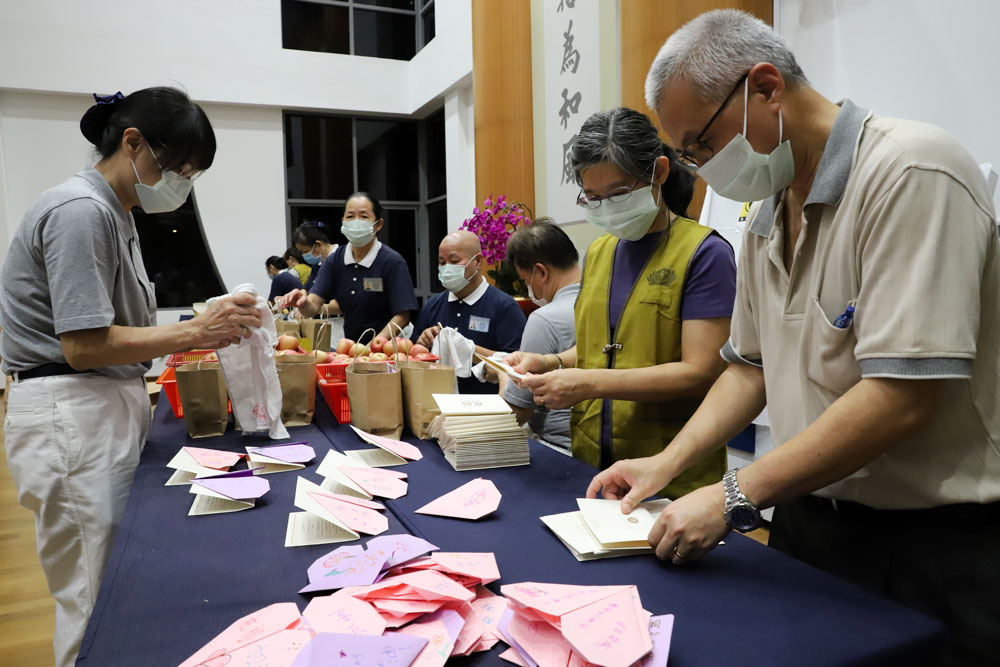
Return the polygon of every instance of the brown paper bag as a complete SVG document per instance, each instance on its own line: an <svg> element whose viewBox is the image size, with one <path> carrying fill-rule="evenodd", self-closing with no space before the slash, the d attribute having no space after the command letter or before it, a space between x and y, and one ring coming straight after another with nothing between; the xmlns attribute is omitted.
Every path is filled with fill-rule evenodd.
<svg viewBox="0 0 1000 667"><path fill-rule="evenodd" d="M221 367L218 362L199 362L181 365L176 368L177 389L183 411L183 415L189 436L193 438L224 435L228 424L228 393Z"/></svg>
<svg viewBox="0 0 1000 667"><path fill-rule="evenodd" d="M331 346L331 327L328 319L306 319L300 321L301 336L311 339L312 343L311 350L321 350L329 353Z"/></svg>
<svg viewBox="0 0 1000 667"><path fill-rule="evenodd" d="M433 393L455 394L455 373L452 367L430 362L416 361L403 361L396 364L401 368L403 402L406 425L416 437L426 440L429 436L429 426L432 419L440 413L432 396Z"/></svg>
<svg viewBox="0 0 1000 667"><path fill-rule="evenodd" d="M351 408L351 424L367 432L397 439L401 437L404 422L401 383L401 373L392 364L357 362L345 368L348 394Z"/></svg>
<svg viewBox="0 0 1000 667"><path fill-rule="evenodd" d="M301 334L299 320L285 320L275 319L275 325L278 338L283 335L293 335L297 338L299 338Z"/></svg>
<svg viewBox="0 0 1000 667"><path fill-rule="evenodd" d="M316 367L315 358L311 355L283 355L274 357L282 394L282 402L281 419L286 427L308 425L312 423L315 410L316 380Z"/></svg>

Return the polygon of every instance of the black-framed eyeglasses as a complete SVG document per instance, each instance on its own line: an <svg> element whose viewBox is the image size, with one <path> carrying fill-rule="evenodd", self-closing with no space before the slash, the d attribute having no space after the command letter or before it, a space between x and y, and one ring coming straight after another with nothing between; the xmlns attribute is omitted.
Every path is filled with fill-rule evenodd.
<svg viewBox="0 0 1000 667"><path fill-rule="evenodd" d="M687 166L697 169L709 161L714 155L714 149L706 145L703 141L704 136L714 122L726 107L733 96L748 77L749 71L742 75L724 101L692 142L688 143L680 153L678 159Z"/></svg>
<svg viewBox="0 0 1000 667"><path fill-rule="evenodd" d="M635 181L631 186L623 186L612 190L603 195L584 195L582 188L576 202L578 206L590 209L595 209L601 206L603 201L619 202L627 200L634 190L639 188L640 183L647 183L640 178Z"/></svg>

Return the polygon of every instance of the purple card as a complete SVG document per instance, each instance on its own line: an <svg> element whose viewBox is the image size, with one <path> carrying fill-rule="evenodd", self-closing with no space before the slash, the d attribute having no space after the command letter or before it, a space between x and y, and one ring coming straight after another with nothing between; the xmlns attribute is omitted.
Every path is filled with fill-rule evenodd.
<svg viewBox="0 0 1000 667"><path fill-rule="evenodd" d="M253 476L256 470L262 469L264 467L257 467L253 468L248 468L235 471L223 472L220 471L218 474L208 475L194 479L220 479L236 477L244 477Z"/></svg>
<svg viewBox="0 0 1000 667"><path fill-rule="evenodd" d="M665 615L650 617L649 631L653 646L651 653L640 661L640 667L666 667L668 659L674 619L674 615L669 614Z"/></svg>
<svg viewBox="0 0 1000 667"><path fill-rule="evenodd" d="M432 551L438 550L438 547L421 538L406 534L379 535L369 540L366 546L368 550L382 550L389 556L382 568L387 569L414 559Z"/></svg>
<svg viewBox="0 0 1000 667"><path fill-rule="evenodd" d="M381 573L386 554L376 551L365 551L361 545L352 545L337 548L314 561L307 571L310 583L298 592L300 593L338 589L350 586L365 586L373 584Z"/></svg>
<svg viewBox="0 0 1000 667"><path fill-rule="evenodd" d="M192 484L200 486L234 500L248 501L258 498L266 493L270 487L269 482L264 478L252 476L246 476L226 477L222 478L214 477L200 479L196 478L191 480Z"/></svg>
<svg viewBox="0 0 1000 667"><path fill-rule="evenodd" d="M288 463L303 464L307 463L315 458L315 452L312 447L304 443L291 443L287 444L250 448L249 451L273 458Z"/></svg>
<svg viewBox="0 0 1000 667"><path fill-rule="evenodd" d="M496 629L501 635L504 641L514 649L525 664L529 667L538 667L538 665L524 649L514 640L509 631L509 626L514 614L509 605L504 611L500 619L497 624Z"/></svg>
<svg viewBox="0 0 1000 667"><path fill-rule="evenodd" d="M401 667L407 667L412 664L427 643L425 638L401 634L393 634L381 636L319 633L304 647L293 662L291 667L333 667L361 665L397 665Z"/></svg>

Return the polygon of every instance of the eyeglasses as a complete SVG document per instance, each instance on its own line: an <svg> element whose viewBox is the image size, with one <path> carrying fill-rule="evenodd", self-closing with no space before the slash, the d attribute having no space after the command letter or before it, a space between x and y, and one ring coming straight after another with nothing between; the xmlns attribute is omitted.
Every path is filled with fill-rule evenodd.
<svg viewBox="0 0 1000 667"><path fill-rule="evenodd" d="M601 206L603 201L620 202L627 200L634 190L639 186L640 182L645 183L642 179L637 179L633 185L616 188L603 196L597 195L584 195L582 188L576 202L578 206L590 209L595 209Z"/></svg>
<svg viewBox="0 0 1000 667"><path fill-rule="evenodd" d="M180 171L174 170L179 177L192 181L196 181L201 175L205 173L205 170L192 171L186 175ZM162 166L157 157L154 151L147 141L147 147L161 171L163 170ZM166 146L159 141L163 147L163 148L169 150Z"/></svg>
<svg viewBox="0 0 1000 667"><path fill-rule="evenodd" d="M696 169L708 162L714 155L714 149L706 145L703 141L704 136L714 122L726 107L733 96L748 77L749 71L742 75L724 101L703 128L694 140L685 146L678 157L679 161L689 167Z"/></svg>

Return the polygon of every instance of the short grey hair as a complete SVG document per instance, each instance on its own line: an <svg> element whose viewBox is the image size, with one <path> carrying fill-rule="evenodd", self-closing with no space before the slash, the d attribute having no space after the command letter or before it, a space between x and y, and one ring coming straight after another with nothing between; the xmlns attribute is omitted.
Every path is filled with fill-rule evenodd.
<svg viewBox="0 0 1000 667"><path fill-rule="evenodd" d="M792 85L808 85L808 80L782 37L763 21L745 12L731 9L723 9L704 13L689 22L673 33L660 49L649 70L645 85L646 104L655 112L663 102L664 90L671 81L685 78L691 82L702 102L722 103L740 77L758 63L766 62L775 66L786 82Z"/></svg>

